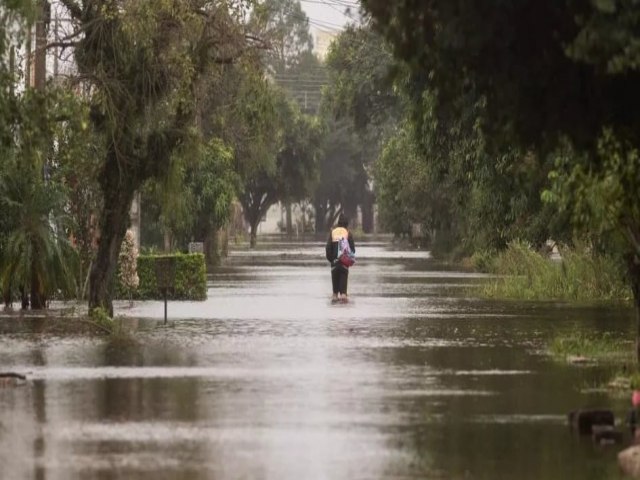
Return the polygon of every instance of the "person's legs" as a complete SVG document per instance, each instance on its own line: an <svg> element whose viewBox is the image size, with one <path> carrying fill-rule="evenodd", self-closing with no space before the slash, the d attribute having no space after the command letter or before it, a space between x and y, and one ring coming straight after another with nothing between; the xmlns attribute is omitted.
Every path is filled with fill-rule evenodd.
<svg viewBox="0 0 640 480"><path fill-rule="evenodd" d="M341 273L339 281L339 288L338 288L340 295L341 296L345 298L347 297L348 276L349 272L347 268L341 268Z"/></svg>
<svg viewBox="0 0 640 480"><path fill-rule="evenodd" d="M340 268L336 266L331 269L332 284L333 294L333 299L337 299L338 297L339 290L340 272Z"/></svg>

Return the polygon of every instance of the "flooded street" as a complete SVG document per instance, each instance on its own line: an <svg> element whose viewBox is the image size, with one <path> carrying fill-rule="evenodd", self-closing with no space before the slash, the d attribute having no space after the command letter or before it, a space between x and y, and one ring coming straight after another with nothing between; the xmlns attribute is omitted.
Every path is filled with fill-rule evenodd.
<svg viewBox="0 0 640 480"><path fill-rule="evenodd" d="M26 386L0 389L0 479L381 479L392 478L479 479L604 479L620 477L615 459L619 447L601 448L571 436L566 425L566 413L579 407L610 406L621 422L629 403L627 398L614 399L592 388L612 373L605 368L557 364L542 352L549 337L578 326L628 336L632 325L631 313L623 309L479 300L470 296L470 287L484 281L483 276L446 270L423 252L390 251L382 244L358 244L358 262L349 277L350 304L332 305L330 276L322 244L266 244L254 252L234 251L227 265L211 275L207 302L169 302L169 323L164 327L162 302L117 303L116 314L128 317L138 330L138 345L116 345L99 338L35 335L13 328L11 319L1 319L0 369L28 374Z"/></svg>

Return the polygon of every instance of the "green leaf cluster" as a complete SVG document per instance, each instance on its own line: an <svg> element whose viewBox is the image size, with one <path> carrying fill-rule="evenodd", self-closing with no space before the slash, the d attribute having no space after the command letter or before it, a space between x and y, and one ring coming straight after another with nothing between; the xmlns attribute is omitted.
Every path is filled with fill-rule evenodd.
<svg viewBox="0 0 640 480"><path fill-rule="evenodd" d="M50 86L43 90L30 89L3 97L8 109L0 114L3 119L0 146L0 257L0 275L5 303L9 304L18 293L23 297L23 308L30 302L32 308L43 308L48 300L54 297L75 298L81 281L81 274L77 251L72 242L77 226L68 199L73 187L70 183L68 164L85 150L86 115L83 104L63 89Z"/></svg>
<svg viewBox="0 0 640 480"><path fill-rule="evenodd" d="M173 254L169 255L140 255L137 260L137 269L139 280L139 285L137 289L131 290L116 281L116 298L124 299L153 300L159 300L164 298L163 294L158 287L156 272L156 264L159 259L171 259L175 266L175 274L173 286L168 293L168 298L174 300L205 300L207 295L205 258L203 254Z"/></svg>
<svg viewBox="0 0 640 480"><path fill-rule="evenodd" d="M601 248L606 243L620 255L635 255L632 265L640 262L632 238L637 237L638 227L634 213L638 184L633 172L638 161L634 153L640 142L640 116L638 109L628 107L639 102L638 29L640 22L640 5L634 1L570 2L516 0L511 2L492 2L488 0L431 2L362 0L376 30L385 36L406 75L399 83L408 98L408 116L420 154L427 165L430 185L442 191L449 204L443 211L454 222L455 242L471 250L502 248L513 239L523 238L538 246L548 238L570 241L575 234L588 238ZM614 239L622 237L629 239L626 246Z"/></svg>

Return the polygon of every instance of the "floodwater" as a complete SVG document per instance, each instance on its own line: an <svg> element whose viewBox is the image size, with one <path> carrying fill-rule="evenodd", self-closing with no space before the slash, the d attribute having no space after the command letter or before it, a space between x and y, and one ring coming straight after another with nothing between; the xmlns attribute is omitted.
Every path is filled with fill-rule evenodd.
<svg viewBox="0 0 640 480"><path fill-rule="evenodd" d="M470 288L485 280L483 276L447 270L421 252L391 251L382 244L358 244L358 261L349 278L350 304L330 305L330 274L321 244L268 244L255 251L234 251L228 265L211 274L207 302L169 302L169 323L164 327L162 302L119 303L116 314L126 316L137 330L138 345L119 345L97 338L32 334L13 318L0 319L0 369L26 373L30 379L24 386L0 389L0 479L411 479L591 479L620 478L615 456L622 447L600 447L571 435L566 424L566 413L580 407L610 407L622 423L629 399L613 398L594 388L612 373L604 367L559 365L544 354L544 346L557 332L575 329L610 331L624 339L631 330L632 316L628 310L603 307L580 307L546 303L497 302L473 298Z"/></svg>

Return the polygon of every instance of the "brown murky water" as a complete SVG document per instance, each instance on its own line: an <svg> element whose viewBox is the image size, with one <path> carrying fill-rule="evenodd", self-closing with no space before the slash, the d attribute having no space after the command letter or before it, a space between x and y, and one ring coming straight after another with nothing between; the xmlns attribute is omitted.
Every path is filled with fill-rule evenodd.
<svg viewBox="0 0 640 480"><path fill-rule="evenodd" d="M566 426L565 413L578 407L603 406L613 408L619 420L624 416L628 401L609 397L591 387L610 374L604 367L581 367L556 364L541 352L545 342L559 330L575 328L612 331L623 338L631 327L631 313L624 309L490 301L469 298L468 287L484 280L482 276L444 270L424 253L390 251L380 244L358 245L358 263L350 273L351 304L330 305L330 278L321 244L264 245L258 252L235 251L228 266L212 274L207 302L169 304L170 325L162 326L163 307L160 302L119 304L117 313L129 317L138 330L139 346L116 346L99 339L34 335L14 328L15 320L0 319L0 369L27 373L31 380L22 387L0 389L0 479L377 479L381 478L492 479L599 479L620 477L614 458L619 448L599 448L586 439L573 439Z"/></svg>

